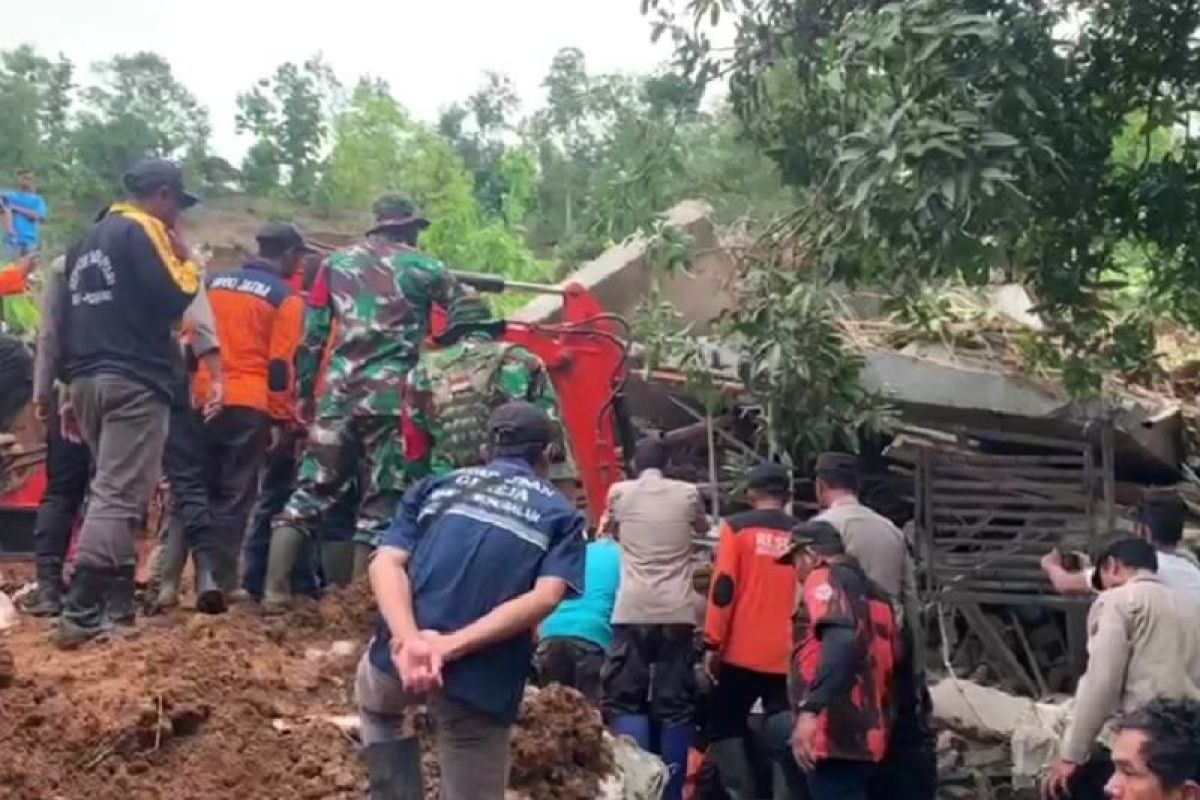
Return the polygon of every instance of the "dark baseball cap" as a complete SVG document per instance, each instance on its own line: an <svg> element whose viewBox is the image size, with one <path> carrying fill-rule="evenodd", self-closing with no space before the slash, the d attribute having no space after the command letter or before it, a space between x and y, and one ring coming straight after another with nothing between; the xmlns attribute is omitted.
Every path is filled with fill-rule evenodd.
<svg viewBox="0 0 1200 800"><path fill-rule="evenodd" d="M128 192L136 197L146 195L163 187L171 188L178 197L183 208L190 208L199 202L199 198L185 189L182 168L175 162L167 159L149 158L136 163L123 175L123 185Z"/></svg>
<svg viewBox="0 0 1200 800"><path fill-rule="evenodd" d="M269 241L280 242L307 252L317 252L315 248L308 243L299 227L292 223L286 222L273 222L266 225L260 229L255 238L258 242Z"/></svg>
<svg viewBox="0 0 1200 800"><path fill-rule="evenodd" d="M859 461L857 457L851 454L843 453L828 452L818 455L815 466L815 473L819 476L823 474L857 474L859 469Z"/></svg>
<svg viewBox="0 0 1200 800"><path fill-rule="evenodd" d="M787 469L781 465L773 463L763 463L752 468L749 472L747 478L748 489L778 494L789 494L791 490L791 478Z"/></svg>
<svg viewBox="0 0 1200 800"><path fill-rule="evenodd" d="M535 405L522 401L512 401L497 407L489 417L488 425L489 439L495 445L501 447L541 444L548 444L555 439L556 431L553 423L547 414Z"/></svg>
<svg viewBox="0 0 1200 800"><path fill-rule="evenodd" d="M836 555L845 553L843 540L836 528L831 524L822 520L811 520L800 524L792 529L791 538L783 554L776 560L780 563L789 563L797 550L809 546L822 555Z"/></svg>

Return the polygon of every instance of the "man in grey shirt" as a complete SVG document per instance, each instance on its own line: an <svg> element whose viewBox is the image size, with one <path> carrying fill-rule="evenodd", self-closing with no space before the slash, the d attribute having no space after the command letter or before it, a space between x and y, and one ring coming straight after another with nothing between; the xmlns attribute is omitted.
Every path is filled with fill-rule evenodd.
<svg viewBox="0 0 1200 800"><path fill-rule="evenodd" d="M691 737L695 687L695 668L692 552L694 535L709 530L699 491L691 484L665 478L662 472L668 461L665 446L657 439L640 442L635 453L636 480L619 482L610 489L605 518L605 528L617 538L621 549L621 578L613 615L613 631L603 682L603 706L614 733L631 736L643 749L650 750L652 718L661 725L659 752L671 772L663 800L680 800Z"/></svg>

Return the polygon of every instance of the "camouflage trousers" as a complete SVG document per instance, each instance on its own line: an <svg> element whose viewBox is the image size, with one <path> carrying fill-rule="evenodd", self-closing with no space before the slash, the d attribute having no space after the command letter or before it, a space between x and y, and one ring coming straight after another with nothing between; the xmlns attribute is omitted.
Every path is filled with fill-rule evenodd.
<svg viewBox="0 0 1200 800"><path fill-rule="evenodd" d="M390 525L404 491L404 456L399 419L390 415L317 420L310 429L298 472L296 487L283 511L276 519L275 524L295 527L311 537L316 536L323 518L351 489L354 478L358 477L361 496L357 513L354 542L376 546Z"/></svg>

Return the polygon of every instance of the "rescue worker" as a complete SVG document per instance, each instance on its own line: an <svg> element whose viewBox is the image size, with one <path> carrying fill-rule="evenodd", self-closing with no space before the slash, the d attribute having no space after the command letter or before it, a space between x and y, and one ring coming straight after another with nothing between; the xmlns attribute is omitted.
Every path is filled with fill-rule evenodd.
<svg viewBox="0 0 1200 800"><path fill-rule="evenodd" d="M33 398L35 414L46 426L47 450L45 467L47 484L39 505L33 534L36 564L37 588L24 607L26 613L39 617L56 617L62 612L63 571L72 529L85 497L91 466L91 458L86 445L80 439L67 439L60 424L59 407L65 387L59 379L62 370L61 345L57 337L59 316L61 312L59 301L65 266L65 256L54 259L47 273L41 301L41 318L34 365Z"/></svg>
<svg viewBox="0 0 1200 800"><path fill-rule="evenodd" d="M1130 712L1155 699L1200 700L1200 632L1195 624L1200 615L1200 602L1191 594L1170 588L1157 574L1157 555L1152 545L1142 539L1124 538L1111 543L1099 558L1093 575L1094 587L1101 592L1088 611L1088 660L1086 672L1077 685L1073 714L1061 742L1058 759L1051 765L1041 789L1044 798L1097 798L1114 770L1109 750L1095 745L1103 727L1117 712Z"/></svg>
<svg viewBox="0 0 1200 800"><path fill-rule="evenodd" d="M802 585L797 617L790 698L795 715L791 740L794 758L805 773L810 800L867 800L869 779L884 756L889 735L891 687L898 646L897 632L891 599L868 576L856 560L849 556L837 530L827 522L815 520L797 526L780 561L791 562Z"/></svg>
<svg viewBox="0 0 1200 800"><path fill-rule="evenodd" d="M705 670L714 686L708 705L711 741L710 751L724 787L733 800L755 800L756 782L745 751L749 713L758 700L766 716L788 712L787 675L796 578L792 566L778 559L788 548L792 529L800 522L785 511L791 500L791 480L787 469L775 464L763 464L752 469L747 479L751 510L732 515L722 523L704 625ZM775 797L786 800L787 790L782 774L775 779Z"/></svg>
<svg viewBox="0 0 1200 800"><path fill-rule="evenodd" d="M185 312L174 356L168 429L162 468L168 483L166 521L160 531L160 541L152 559L148 613L155 613L178 604L181 578L189 551L193 554L196 606L201 613L218 614L225 610L225 598L217 583L219 557L202 456L204 419L213 417L220 411L223 395L220 349L215 322L202 273L196 296ZM200 409L193 406L191 387L192 375L198 363L206 365L209 376L206 399Z"/></svg>
<svg viewBox="0 0 1200 800"><path fill-rule="evenodd" d="M39 256L35 254L30 254L21 257L6 267L0 270L0 296L5 296L21 294L26 290L28 278L37 267L39 263Z"/></svg>
<svg viewBox="0 0 1200 800"><path fill-rule="evenodd" d="M33 359L27 346L18 338L7 334L0 334L0 431L7 430L29 403L32 393ZM25 291L27 277L37 267L38 259L35 254L22 258L0 271L0 297L19 294Z"/></svg>
<svg viewBox="0 0 1200 800"><path fill-rule="evenodd" d="M131 580L136 562L135 531L159 475L166 436L176 343L173 328L198 291L199 271L176 228L180 213L198 200L185 190L181 169L171 161L153 159L139 162L123 178L130 201L112 205L67 254L65 283L60 300L64 308L56 334L64 349L65 374L70 384L71 405L62 411L69 425L76 420L95 462L89 502L77 542L75 569L55 638L64 648L80 644L105 631L105 599L117 578Z"/></svg>
<svg viewBox="0 0 1200 800"><path fill-rule="evenodd" d="M1194 557L1181 546L1187 510L1183 501L1175 491L1167 490L1147 490L1139 500L1134 535L1149 542L1157 552L1158 576L1168 586L1200 596L1200 570ZM1061 553L1056 547L1043 557L1041 565L1053 587L1059 594L1070 595L1086 594L1093 590L1093 570L1085 554L1076 554L1081 569L1067 570Z"/></svg>
<svg viewBox="0 0 1200 800"><path fill-rule="evenodd" d="M1122 716L1114 727L1112 752L1115 772L1105 788L1107 796L1115 800L1200 800L1200 703L1189 700L1156 699Z"/></svg>
<svg viewBox="0 0 1200 800"><path fill-rule="evenodd" d="M296 420L294 357L302 334L303 302L285 282L297 271L307 254L314 252L296 226L285 222L266 225L256 236L258 255L239 269L208 277L207 286L221 343L221 369L224 376L224 399L221 413L206 422L203 433L206 481L218 554L218 582L224 594L231 594L237 587L239 558L248 518L257 494L259 471L266 451L280 446L284 430ZM192 385L197 405L207 397L210 374L202 364Z"/></svg>
<svg viewBox="0 0 1200 800"><path fill-rule="evenodd" d="M427 701L437 732L442 800L501 800L505 797L509 768L509 742L529 671L534 629L565 597L578 595L584 578L584 519L548 481L548 451L556 431L548 415L527 402L511 402L496 408L488 423L491 458L487 464L424 480L407 492L395 520L370 567L370 580L383 619L358 666L355 690L372 800L405 800L423 797L420 748L414 731L402 725L406 708Z"/></svg>
<svg viewBox="0 0 1200 800"><path fill-rule="evenodd" d="M407 378L404 407L405 455L409 480L415 481L430 474L439 475L459 468L481 464L486 458L486 421L491 411L508 400L524 400L535 404L549 415L560 431L556 444L561 448L567 439L562 434L556 393L541 359L520 345L496 341L505 330L505 322L494 318L478 294L464 293L450 305L447 329L433 340L439 349L425 352ZM555 470L555 481L574 478L573 470Z"/></svg>
<svg viewBox="0 0 1200 800"><path fill-rule="evenodd" d="M620 578L620 558L618 545L609 537L602 535L586 545L584 589L582 596L562 602L542 624L539 631L540 638L535 656L536 672L541 686L555 683L577 689L591 702L598 704L601 698L601 678L606 652L612 637L611 620Z"/></svg>
<svg viewBox="0 0 1200 800"><path fill-rule="evenodd" d="M653 726L659 725L659 752L671 772L663 799L680 800L693 728L695 697L695 664L693 594L693 535L708 531L708 522L698 489L691 484L666 478L662 472L668 461L665 445L658 439L645 439L636 446L634 461L639 476L634 480L618 482L608 492L606 518L609 533L616 536L621 548L621 579L613 615L613 632L603 679L603 709L613 733L630 736L641 748L650 752Z"/></svg>
<svg viewBox="0 0 1200 800"><path fill-rule="evenodd" d="M826 453L819 456L815 465L816 497L822 512L815 518L830 523L842 537L847 554L856 560L870 580L884 591L893 602L901 637L900 655L896 666L895 715L886 757L874 774L870 794L873 800L932 800L936 789L936 746L929 718L931 707L922 659L923 648L916 595L915 566L904 534L888 519L860 502L858 495L860 467L858 457L842 453Z"/></svg>
<svg viewBox="0 0 1200 800"><path fill-rule="evenodd" d="M366 241L333 253L326 262L331 318L324 383L300 466L296 490L274 525L262 606L266 613L279 613L290 601L289 576L306 545L317 533L323 516L339 499L357 474L361 494L355 538L355 573L365 569L366 558L387 529L390 517L402 495L404 459L399 435L402 391L407 374L416 364L434 304L447 307L463 290L442 263L418 251L414 244L427 223L404 198L387 196L375 204L376 225L368 231Z"/></svg>

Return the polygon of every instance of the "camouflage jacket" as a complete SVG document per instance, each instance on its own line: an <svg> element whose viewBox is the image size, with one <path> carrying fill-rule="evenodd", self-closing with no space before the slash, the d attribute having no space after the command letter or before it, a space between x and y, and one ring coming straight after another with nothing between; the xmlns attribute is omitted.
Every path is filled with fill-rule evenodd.
<svg viewBox="0 0 1200 800"><path fill-rule="evenodd" d="M322 353L317 404L317 418L353 416L399 416L405 376L416 365L434 304L446 307L463 289L441 262L402 244L376 239L372 239L332 253L324 266L327 285L326 312L310 307L300 359L310 359L315 350Z"/></svg>
<svg viewBox="0 0 1200 800"><path fill-rule="evenodd" d="M409 480L417 480L431 474L439 475L486 460L484 453L477 452L486 441L486 420L493 408L511 400L525 400L542 408L560 426L559 456L569 469L557 468L556 477L575 474L561 422L558 398L541 359L523 347L478 337L469 337L449 347L424 353L415 368L409 373L404 398L405 427L418 440L406 442L406 472Z"/></svg>

